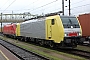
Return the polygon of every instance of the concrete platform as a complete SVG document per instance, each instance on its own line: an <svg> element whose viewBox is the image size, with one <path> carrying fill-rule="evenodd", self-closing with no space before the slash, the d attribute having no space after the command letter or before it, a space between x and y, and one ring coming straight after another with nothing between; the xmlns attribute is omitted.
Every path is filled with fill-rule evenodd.
<svg viewBox="0 0 90 60"><path fill-rule="evenodd" d="M1 45L0 46L0 60L21 60L18 58L13 54Z"/></svg>
<svg viewBox="0 0 90 60"><path fill-rule="evenodd" d="M7 60L7 59L3 54L1 50L0 51L0 60Z"/></svg>

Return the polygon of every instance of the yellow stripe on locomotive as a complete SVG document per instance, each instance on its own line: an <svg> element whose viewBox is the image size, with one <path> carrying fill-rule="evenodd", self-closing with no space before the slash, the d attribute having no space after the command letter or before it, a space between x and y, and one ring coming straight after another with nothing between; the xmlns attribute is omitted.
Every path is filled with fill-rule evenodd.
<svg viewBox="0 0 90 60"><path fill-rule="evenodd" d="M16 36L20 36L20 23L17 23L16 26Z"/></svg>

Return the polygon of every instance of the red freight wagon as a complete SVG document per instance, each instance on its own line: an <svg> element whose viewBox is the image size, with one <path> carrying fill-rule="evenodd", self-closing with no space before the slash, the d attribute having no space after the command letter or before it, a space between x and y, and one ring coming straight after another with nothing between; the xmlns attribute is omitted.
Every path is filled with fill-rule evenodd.
<svg viewBox="0 0 90 60"><path fill-rule="evenodd" d="M3 34L8 35L15 35L16 33L16 24L7 24L9 25L5 25L3 28Z"/></svg>
<svg viewBox="0 0 90 60"><path fill-rule="evenodd" d="M78 19L81 25L82 29L82 35L85 36L90 36L90 14L81 14L83 15L79 15Z"/></svg>
<svg viewBox="0 0 90 60"><path fill-rule="evenodd" d="M86 38L87 41L90 37L90 13L88 14L83 14L78 16L78 19L82 28L82 36Z"/></svg>

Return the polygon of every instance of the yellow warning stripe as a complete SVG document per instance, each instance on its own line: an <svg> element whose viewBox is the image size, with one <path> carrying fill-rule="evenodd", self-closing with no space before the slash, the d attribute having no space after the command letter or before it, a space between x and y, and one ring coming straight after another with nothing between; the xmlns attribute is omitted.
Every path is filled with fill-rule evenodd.
<svg viewBox="0 0 90 60"><path fill-rule="evenodd" d="M4 56L6 60L9 60L1 50L0 49L0 53Z"/></svg>

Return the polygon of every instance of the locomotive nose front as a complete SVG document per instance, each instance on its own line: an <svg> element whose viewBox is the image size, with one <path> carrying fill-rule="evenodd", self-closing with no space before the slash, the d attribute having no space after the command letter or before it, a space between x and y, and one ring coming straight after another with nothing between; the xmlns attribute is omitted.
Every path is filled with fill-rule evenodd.
<svg viewBox="0 0 90 60"><path fill-rule="evenodd" d="M66 44L68 46L77 46L78 42L79 38L80 40L81 35L81 31L79 23L77 19L75 18L77 17L68 16L70 17L65 16L67 17L61 17L64 29L64 44Z"/></svg>

